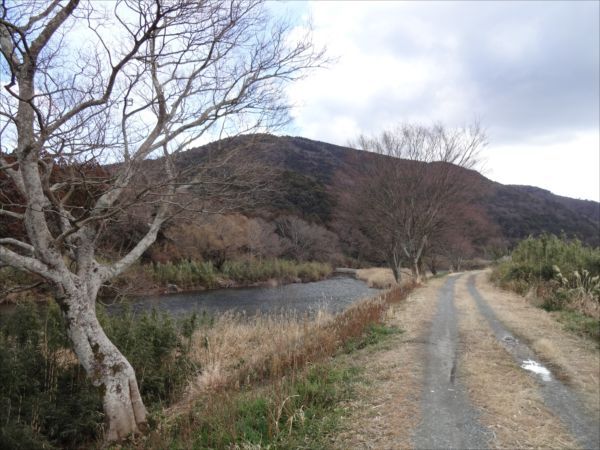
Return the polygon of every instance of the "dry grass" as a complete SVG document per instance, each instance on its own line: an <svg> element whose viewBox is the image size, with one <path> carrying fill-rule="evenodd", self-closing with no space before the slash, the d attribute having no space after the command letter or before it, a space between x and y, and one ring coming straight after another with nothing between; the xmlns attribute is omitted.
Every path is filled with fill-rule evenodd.
<svg viewBox="0 0 600 450"><path fill-rule="evenodd" d="M369 287L381 289L387 289L397 285L391 269L375 267L373 268L359 269L356 272L356 277L361 280L366 282ZM401 285L409 284L412 277L411 271L407 269L403 269L401 272L402 276L402 280Z"/></svg>
<svg viewBox="0 0 600 450"><path fill-rule="evenodd" d="M420 421L420 400L424 367L423 350L432 317L435 312L439 288L445 280L437 279L411 293L404 302L391 308L386 319L387 324L401 328L404 332L387 340L384 348L363 350L337 359L337 364L358 366L363 368L363 382L357 389L354 402L344 405L347 410L341 431L335 438L334 447L339 449L412 448L411 437L414 429Z"/></svg>
<svg viewBox="0 0 600 450"><path fill-rule="evenodd" d="M580 293L573 296L570 301L569 308L582 313L597 320L600 320L600 303L597 298L593 294L587 293Z"/></svg>
<svg viewBox="0 0 600 450"><path fill-rule="evenodd" d="M551 313L531 305L525 298L509 291L500 291L489 282L489 270L478 274L476 280L476 287L490 303L499 319L505 324L509 324L512 331L523 339L565 382L573 387L578 391L590 410L600 416L600 354L594 342L577 336L564 330L562 325L555 319L555 313Z"/></svg>
<svg viewBox="0 0 600 450"><path fill-rule="evenodd" d="M200 329L193 336L192 359L202 367L200 375L190 383L183 400L169 410L174 416L189 410L195 401L209 392L239 387L266 380L275 379L302 368L308 364L333 356L344 343L363 334L368 326L382 321L390 305L398 302L407 296L413 285L408 285L387 291L376 297L358 302L336 316L319 310L315 316L271 315L248 317L238 314L227 314L220 316L212 326Z"/></svg>
<svg viewBox="0 0 600 450"><path fill-rule="evenodd" d="M534 379L517 366L513 359L496 340L485 319L480 315L474 301L470 296L466 288L466 276L456 284L456 306L460 314L459 328L461 340L461 357L459 361L459 375L468 390L470 399L481 411L481 420L494 434L493 448L574 448L578 445L556 416L551 413L545 406ZM491 300L488 293L483 293L487 300ZM492 302L495 311L497 305Z"/></svg>

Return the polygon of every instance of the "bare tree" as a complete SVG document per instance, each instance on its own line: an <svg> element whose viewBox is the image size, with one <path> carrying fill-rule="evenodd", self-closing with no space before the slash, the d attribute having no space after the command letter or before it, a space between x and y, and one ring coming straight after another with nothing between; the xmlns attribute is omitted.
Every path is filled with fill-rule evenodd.
<svg viewBox="0 0 600 450"><path fill-rule="evenodd" d="M336 234L319 225L307 222L296 216L282 216L275 221L277 232L282 239L282 244L284 248L283 254L287 257L301 261L313 260L322 261L328 261L339 254L339 246L338 239Z"/></svg>
<svg viewBox="0 0 600 450"><path fill-rule="evenodd" d="M480 148L485 144L484 134L478 126L456 130L450 130L440 125L429 127L414 125L403 125L374 137L360 136L352 146L379 154L380 157L364 159L363 173L358 174L354 182L358 184L357 194L352 200L355 219L361 229L375 240L398 282L401 265L408 264L418 282L421 278L422 258L430 238L444 226L451 208L467 198L469 178L464 170L475 166Z"/></svg>
<svg viewBox="0 0 600 450"><path fill-rule="evenodd" d="M292 42L290 25L271 19L261 0L125 0L109 3L69 0L2 2L0 6L0 70L4 88L0 96L0 167L16 192L0 210L1 219L23 225L24 237L0 236L0 263L39 275L54 287L57 300L63 311L75 353L94 384L104 392L104 409L108 424L106 438L113 441L139 431L146 422L146 413L132 366L106 336L96 317L95 300L101 285L126 270L155 240L159 229L172 214L179 195L201 181L195 176L178 183L181 173L172 156L216 129L223 135L268 128L284 122L288 108L282 87L324 61L322 52L315 50L308 35ZM97 245L109 221L143 202L148 219L144 233L126 254L109 263L97 258ZM109 165L104 176L95 177L81 167L91 163ZM161 179L145 180L144 169L160 165Z"/></svg>

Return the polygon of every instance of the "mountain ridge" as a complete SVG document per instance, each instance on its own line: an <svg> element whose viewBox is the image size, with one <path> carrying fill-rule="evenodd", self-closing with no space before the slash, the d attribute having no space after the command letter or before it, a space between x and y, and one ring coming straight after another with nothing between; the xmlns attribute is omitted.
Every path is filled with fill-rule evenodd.
<svg viewBox="0 0 600 450"><path fill-rule="evenodd" d="M208 149L215 146L244 145L250 157L259 159L267 165L278 168L287 178L280 196L274 200L275 204L286 203L288 211L327 224L332 220L331 212L311 215L304 204L311 201L308 197L317 192L313 201L325 201L335 205L335 177L350 176L351 170L360 170L359 165L382 155L298 136L279 136L268 134L238 136L192 149L179 155L189 164ZM554 194L545 189L534 186L520 185L505 185L489 179L477 171L462 169L472 178L474 186L481 194L477 202L494 224L498 225L504 238L511 244L530 235L537 235L545 232L557 234L565 233L568 237L576 237L589 245L600 246L600 203L590 200L582 200ZM307 191L299 195L303 186ZM407 160L397 160L401 163Z"/></svg>

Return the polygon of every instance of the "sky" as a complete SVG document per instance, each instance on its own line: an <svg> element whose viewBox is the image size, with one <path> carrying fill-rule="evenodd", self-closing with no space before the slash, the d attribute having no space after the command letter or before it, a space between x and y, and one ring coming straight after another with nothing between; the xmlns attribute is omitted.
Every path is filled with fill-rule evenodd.
<svg viewBox="0 0 600 450"><path fill-rule="evenodd" d="M310 20L316 45L327 47L329 56L336 60L289 87L288 96L295 105L292 123L285 133L342 145L360 134L373 134L405 122L425 124L442 123L450 127L464 126L478 120L486 130L489 144L482 153L484 175L500 183L534 185L564 196L600 201L600 30L600 1L499 2L399 2L320 1L316 2L290 2L277 6L297 21L299 29Z"/></svg>

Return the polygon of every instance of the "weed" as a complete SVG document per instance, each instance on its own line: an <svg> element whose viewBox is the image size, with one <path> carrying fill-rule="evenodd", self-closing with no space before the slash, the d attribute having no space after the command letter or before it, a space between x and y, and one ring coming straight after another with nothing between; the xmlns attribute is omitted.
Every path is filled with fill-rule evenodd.
<svg viewBox="0 0 600 450"><path fill-rule="evenodd" d="M538 238L529 238L521 242L512 253L511 259L498 265L491 278L504 287L523 295L533 291L541 302L541 306L549 311L574 310L597 319L600 317L600 250L586 247L576 240L571 241L551 235L543 235Z"/></svg>
<svg viewBox="0 0 600 450"><path fill-rule="evenodd" d="M363 335L357 338L351 339L346 342L344 346L344 352L349 353L364 348L368 346L378 344L390 335L398 334L404 332L400 328L393 326L389 326L382 324L371 324Z"/></svg>
<svg viewBox="0 0 600 450"><path fill-rule="evenodd" d="M148 437L146 443L147 448L194 448L198 449L219 448L271 448L275 449L310 448L317 449L326 447L329 435L338 424L341 413L337 406L340 402L351 398L355 382L359 379L360 371L355 368L336 369L328 365L314 365L290 378L285 378L263 388L233 392L223 392L213 395L205 402L198 402L192 413L179 421L166 433Z"/></svg>
<svg viewBox="0 0 600 450"><path fill-rule="evenodd" d="M77 448L100 437L103 419L101 395L88 380L71 349L63 318L57 305L53 302L45 306L26 304L18 305L14 313L0 319L0 448L23 449L66 447ZM134 318L130 311L111 318L100 311L100 319L108 335L134 366L143 398L151 411L156 411L176 399L197 367L189 357L189 340L179 331L182 327L189 336L193 331L195 318L188 318L185 324L176 324L172 319L154 312Z"/></svg>
<svg viewBox="0 0 600 450"><path fill-rule="evenodd" d="M298 262L274 258L263 259L251 258L236 260L230 260L222 263L219 270L209 261L185 261L151 264L138 267L134 270L140 271L159 285L173 284L183 288L199 287L214 288L222 284L250 284L267 281L273 279L285 281L315 281L331 275L332 269L329 264L316 262ZM135 274L127 274L128 278Z"/></svg>
<svg viewBox="0 0 600 450"><path fill-rule="evenodd" d="M558 315L558 319L566 329L579 335L593 339L600 345L600 322L596 319L585 315L577 311L569 310L561 311Z"/></svg>

